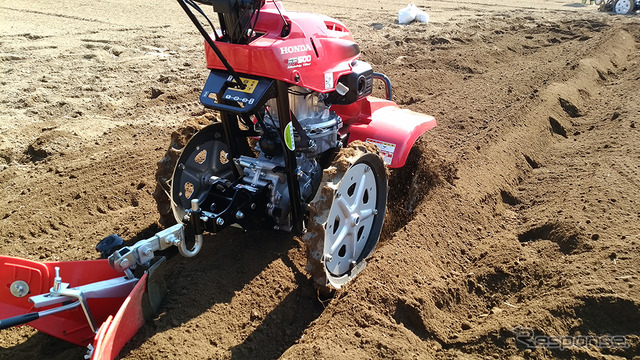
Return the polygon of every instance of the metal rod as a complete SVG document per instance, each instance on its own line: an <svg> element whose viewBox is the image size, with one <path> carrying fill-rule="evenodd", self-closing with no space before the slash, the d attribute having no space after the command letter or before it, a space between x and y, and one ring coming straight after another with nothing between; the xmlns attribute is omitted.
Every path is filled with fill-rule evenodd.
<svg viewBox="0 0 640 360"><path fill-rule="evenodd" d="M291 207L292 233L296 235L302 235L303 231L303 219L302 202L296 170L297 166L295 152L288 149L284 144L286 140L283 143L285 154L285 167L291 202ZM286 138L285 128L292 120L289 101L288 90L288 85L282 81L277 81L277 109L281 135Z"/></svg>
<svg viewBox="0 0 640 360"><path fill-rule="evenodd" d="M392 91L391 82L389 78L385 75L381 73L377 73L373 72L373 78L376 79L382 80L385 84L385 88L386 98L387 100L392 101Z"/></svg>
<svg viewBox="0 0 640 360"><path fill-rule="evenodd" d="M80 301L78 301L55 308L21 315L20 315L0 320L0 330L3 330L12 327L24 324L38 319L42 317L54 314L60 312L72 309L80 305Z"/></svg>

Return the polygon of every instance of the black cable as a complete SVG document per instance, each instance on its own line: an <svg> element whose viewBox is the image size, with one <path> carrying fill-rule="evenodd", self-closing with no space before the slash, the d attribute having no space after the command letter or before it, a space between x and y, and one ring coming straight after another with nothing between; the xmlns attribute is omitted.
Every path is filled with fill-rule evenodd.
<svg viewBox="0 0 640 360"><path fill-rule="evenodd" d="M243 19L247 10L248 9L244 8L241 13L238 14L238 18L233 27L230 34L228 34L231 38L231 42L235 41L234 36L239 26L241 26L242 19ZM243 32L242 34L243 29L242 28L238 29L241 31L240 36L238 40L242 40Z"/></svg>
<svg viewBox="0 0 640 360"><path fill-rule="evenodd" d="M252 27L252 31L254 31L257 24L258 18L260 16L260 12L261 8L260 6L255 13L255 18L254 23ZM251 40L250 38L249 41Z"/></svg>
<svg viewBox="0 0 640 360"><path fill-rule="evenodd" d="M188 5L192 7L204 17L212 28L216 41L220 40L213 24L200 7L192 0L185 0L185 1Z"/></svg>
<svg viewBox="0 0 640 360"><path fill-rule="evenodd" d="M278 129L279 127L275 122L274 118L269 109L267 108L266 110L267 114L269 117L271 121L272 125L275 129Z"/></svg>

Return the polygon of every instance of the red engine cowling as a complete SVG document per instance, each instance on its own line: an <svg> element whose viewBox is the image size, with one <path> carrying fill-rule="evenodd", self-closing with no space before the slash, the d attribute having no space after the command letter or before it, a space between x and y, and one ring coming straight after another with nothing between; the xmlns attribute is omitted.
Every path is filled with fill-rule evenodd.
<svg viewBox="0 0 640 360"><path fill-rule="evenodd" d="M334 91L339 77L352 72L352 62L360 56L359 46L354 42L351 32L339 21L323 15L311 14L285 11L281 3L268 2L262 7L254 30L259 36L247 45L233 44L220 41L215 42L236 72L266 77L283 81L323 93ZM207 68L225 70L224 66L209 45L205 43ZM285 37L281 37L281 32L284 25L283 18L291 27L290 33ZM277 8L282 12L281 16Z"/></svg>

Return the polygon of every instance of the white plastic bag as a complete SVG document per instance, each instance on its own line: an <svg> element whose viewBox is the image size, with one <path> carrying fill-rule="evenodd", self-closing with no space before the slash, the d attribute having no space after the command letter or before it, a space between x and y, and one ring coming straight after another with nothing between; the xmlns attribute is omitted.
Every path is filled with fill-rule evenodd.
<svg viewBox="0 0 640 360"><path fill-rule="evenodd" d="M415 20L419 10L413 3L412 3L398 11L398 23L404 25L408 24Z"/></svg>
<svg viewBox="0 0 640 360"><path fill-rule="evenodd" d="M406 7L398 11L398 23L404 25L409 24L415 20L424 23L428 23L429 19L429 15L424 11L418 8L412 3Z"/></svg>
<svg viewBox="0 0 640 360"><path fill-rule="evenodd" d="M428 23L430 18L429 14L426 12L420 9L419 8L415 19L415 20L420 22L423 23Z"/></svg>

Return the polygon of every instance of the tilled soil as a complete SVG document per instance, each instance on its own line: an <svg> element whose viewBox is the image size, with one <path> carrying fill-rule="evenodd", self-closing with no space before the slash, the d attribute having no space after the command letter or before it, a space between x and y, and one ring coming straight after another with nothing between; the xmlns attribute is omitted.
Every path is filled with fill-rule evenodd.
<svg viewBox="0 0 640 360"><path fill-rule="evenodd" d="M388 1L314 4L303 1L285 1L286 8L327 14L345 22L361 45L362 58L392 79L395 100L404 107L436 116L440 125L419 139L406 167L391 173L388 215L382 241L365 270L330 299L319 297L305 271L305 252L300 240L281 232L244 233L233 228L207 238L203 252L192 260L169 254L167 299L160 316L144 326L119 355L124 359L171 358L551 358L632 358L640 354L640 149L639 55L640 27L636 18L597 13L593 7L567 6L554 2L416 2L433 16L430 24L395 25L396 4ZM186 122L203 122L212 117L196 100L206 77L201 39L176 4L114 2L81 4L63 1L55 6L9 1L0 6L0 254L42 261L96 259L95 243L113 232L131 242L159 231L154 193L156 164L168 148L172 132ZM0 332L0 359L51 358L81 358L85 351L24 326ZM613 346L580 345L579 336L604 340L616 336L624 341ZM563 337L567 347L525 346L546 336Z"/></svg>

